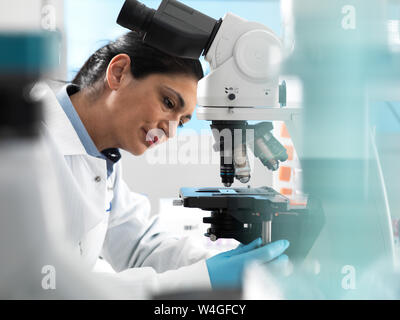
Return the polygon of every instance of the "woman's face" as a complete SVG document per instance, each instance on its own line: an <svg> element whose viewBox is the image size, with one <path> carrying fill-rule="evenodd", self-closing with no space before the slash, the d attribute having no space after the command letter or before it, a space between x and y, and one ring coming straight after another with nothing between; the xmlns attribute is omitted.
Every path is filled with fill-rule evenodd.
<svg viewBox="0 0 400 320"><path fill-rule="evenodd" d="M123 78L120 85L117 90L112 91L108 98L108 104L112 110L112 129L114 137L117 141L118 147L127 151L135 155L141 155L150 147L163 142L175 135L177 127L189 121L196 106L197 86L197 79L188 75L180 74L153 74L141 79L134 79L132 75L128 73Z"/></svg>

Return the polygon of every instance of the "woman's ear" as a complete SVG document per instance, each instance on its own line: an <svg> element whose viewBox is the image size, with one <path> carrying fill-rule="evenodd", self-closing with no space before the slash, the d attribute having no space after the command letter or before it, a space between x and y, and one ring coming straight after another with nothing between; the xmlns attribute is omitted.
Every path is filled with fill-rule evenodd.
<svg viewBox="0 0 400 320"><path fill-rule="evenodd" d="M108 85L111 90L117 90L120 88L124 81L126 81L129 76L131 76L130 65L131 67L131 62L130 57L126 54L119 54L112 58L107 68L106 75L106 81Z"/></svg>

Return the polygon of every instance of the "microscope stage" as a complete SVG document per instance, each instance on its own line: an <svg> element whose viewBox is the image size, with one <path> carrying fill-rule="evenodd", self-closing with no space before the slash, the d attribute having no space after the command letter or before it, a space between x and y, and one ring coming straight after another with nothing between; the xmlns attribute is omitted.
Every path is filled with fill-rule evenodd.
<svg viewBox="0 0 400 320"><path fill-rule="evenodd" d="M235 210L247 210L255 212L264 212L265 210L282 211L286 211L290 200L273 189L268 187L252 188L228 188L208 187L206 188L180 188L180 197L182 198L184 207L191 207L200 208L206 210L228 209Z"/></svg>

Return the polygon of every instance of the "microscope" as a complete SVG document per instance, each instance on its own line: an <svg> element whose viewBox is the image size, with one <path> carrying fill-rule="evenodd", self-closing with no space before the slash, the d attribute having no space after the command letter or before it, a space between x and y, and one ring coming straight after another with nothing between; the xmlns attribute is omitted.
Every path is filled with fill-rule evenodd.
<svg viewBox="0 0 400 320"><path fill-rule="evenodd" d="M220 154L220 175L223 188L180 188L180 199L174 204L211 211L211 217L204 218L203 222L212 224L205 235L214 241L220 238L233 238L243 243L248 243L260 236L265 244L282 237L291 240L290 231L299 238L301 228L308 223L317 223L322 225L323 220L315 219L308 208L291 211L289 199L269 187L251 188L231 188L235 178L242 183L248 183L251 177L248 153L248 149L270 170L277 170L280 163L289 159L286 150L272 134L273 125L272 121L292 121L299 118L301 108L286 108L286 82L279 83L280 66L283 59L282 43L272 30L260 23L248 21L228 12L223 18L216 20L197 11L175 0L163 0L157 10L149 8L135 0L126 0L120 12L117 23L124 27L142 34L145 43L173 56L196 59L203 55L210 66L210 73L198 82L198 98L197 119L211 121L211 127L215 142L213 149ZM251 126L247 121L264 121Z"/></svg>

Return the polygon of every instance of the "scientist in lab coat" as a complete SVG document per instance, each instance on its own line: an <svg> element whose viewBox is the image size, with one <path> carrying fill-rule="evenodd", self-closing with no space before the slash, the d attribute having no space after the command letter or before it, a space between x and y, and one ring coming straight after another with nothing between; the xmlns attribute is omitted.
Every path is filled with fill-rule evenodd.
<svg viewBox="0 0 400 320"><path fill-rule="evenodd" d="M156 217L151 219L149 201L145 196L130 191L123 179L119 149L125 150L134 155L140 155L153 146L167 140L174 135L177 126L182 126L189 121L195 108L197 83L204 75L199 61L172 57L144 44L138 34L130 32L96 51L85 63L71 83L63 87L56 95L47 89L44 101L45 119L42 129L56 147L57 168L62 181L66 206L66 228L69 241L84 264L92 268L100 255L117 271L116 277L122 277L134 287L143 283L151 291L207 288L240 287L242 271L246 263L253 260L260 260L265 263L276 264L287 264L287 256L283 254L289 243L284 239L263 247L259 238L248 245L210 257L210 253L192 243L189 238L179 239L160 231Z"/></svg>

